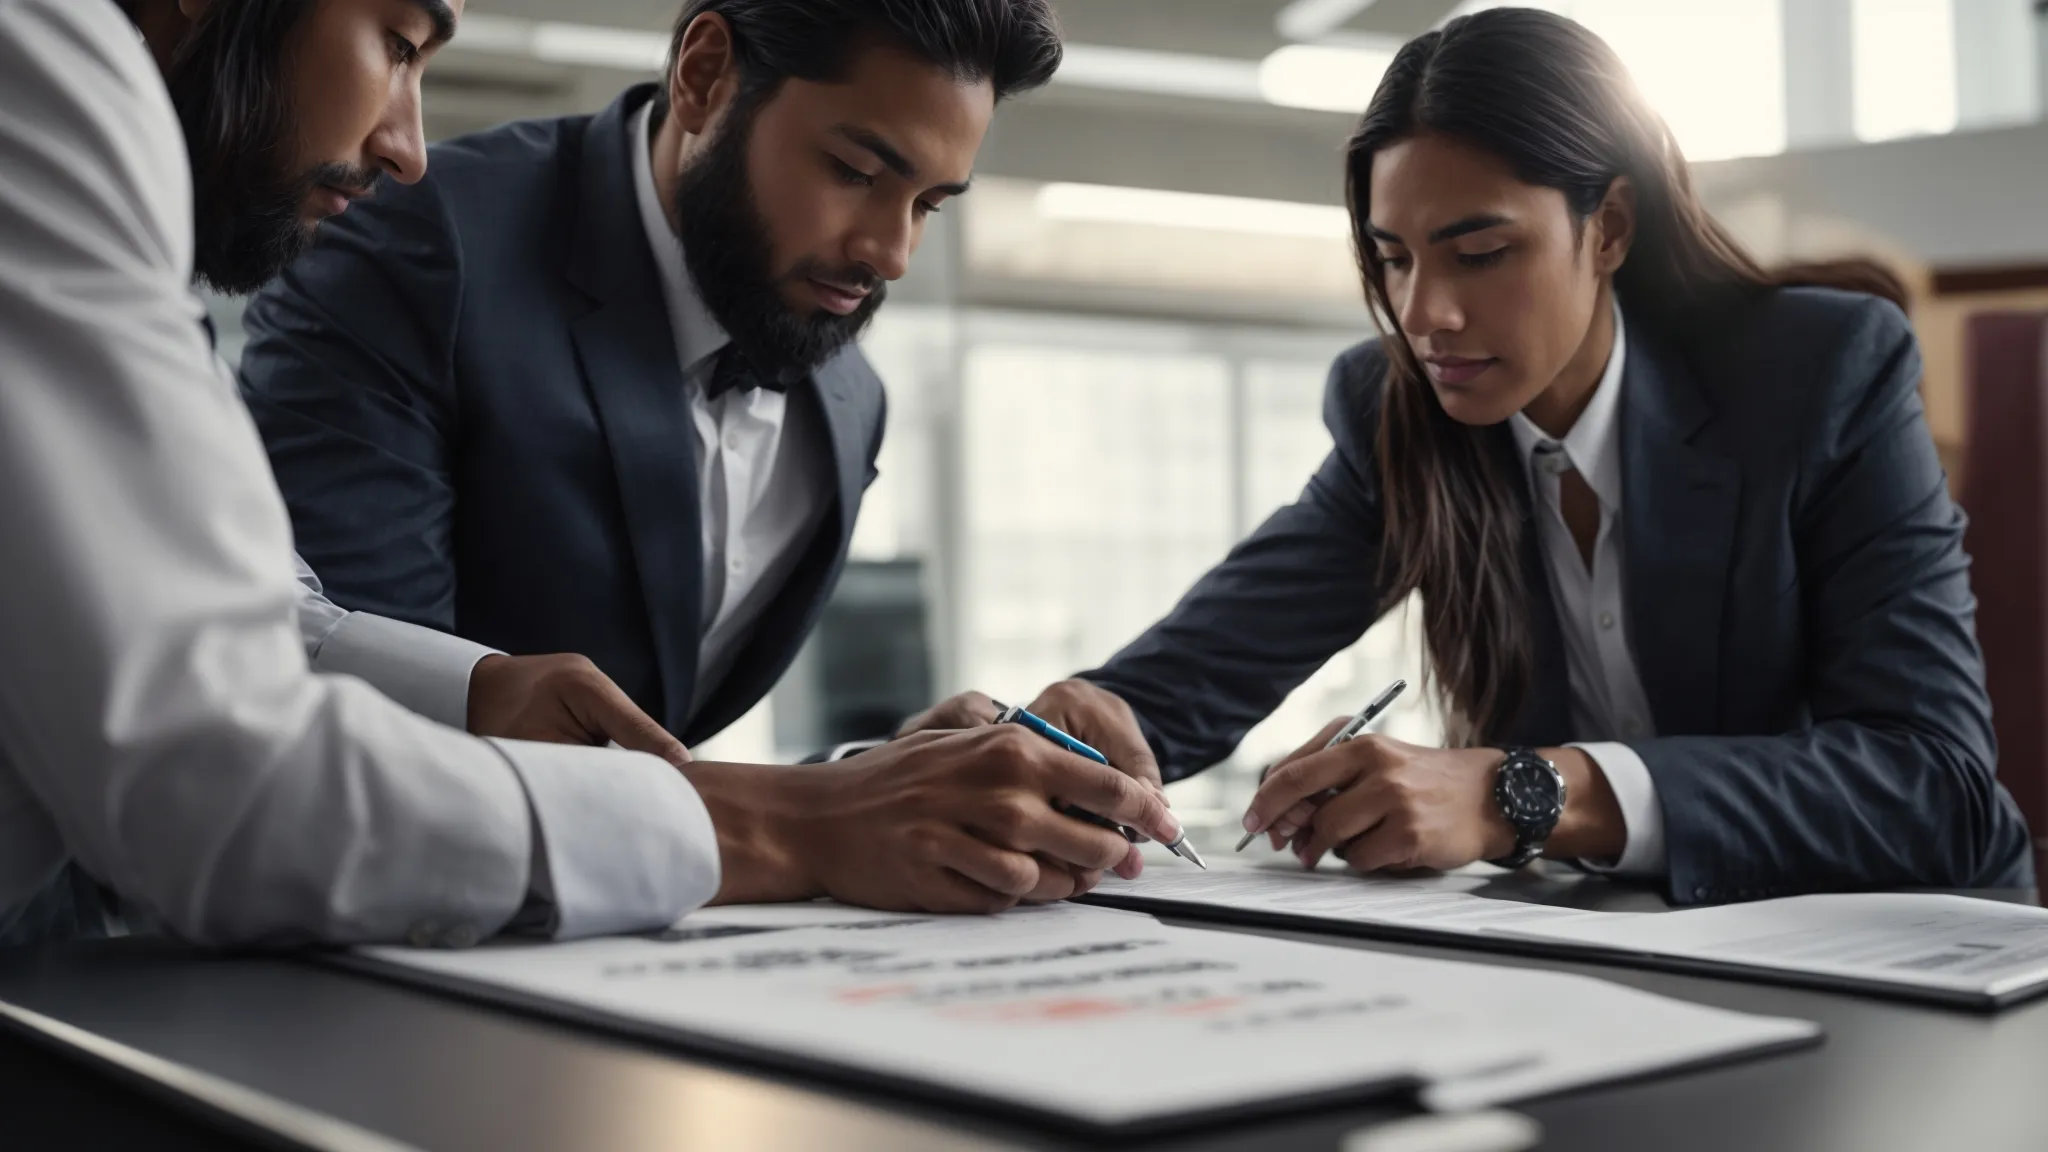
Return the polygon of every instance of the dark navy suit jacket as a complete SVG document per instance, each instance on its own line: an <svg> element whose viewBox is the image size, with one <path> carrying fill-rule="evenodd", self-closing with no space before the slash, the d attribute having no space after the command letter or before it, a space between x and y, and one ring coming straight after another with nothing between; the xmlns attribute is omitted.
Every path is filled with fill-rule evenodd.
<svg viewBox="0 0 2048 1152"><path fill-rule="evenodd" d="M791 403L814 405L829 435L837 502L728 675L694 715L703 579L696 439L664 297L636 200L627 122L654 89L636 86L599 115L515 123L434 147L428 177L412 187L391 187L322 226L317 243L250 304L241 380L293 518L298 547L338 604L453 632L515 654L578 652L588 656L650 714L692 745L719 731L764 695L789 664L835 583L884 430L884 388L856 349L844 350L791 390Z"/></svg>
<svg viewBox="0 0 2048 1152"><path fill-rule="evenodd" d="M1950 499L1919 399L1920 355L1906 319L1894 306L1867 296L1803 289L1776 291L1676 343L1631 320L1620 410L1629 637L1659 736L1629 743L1648 766L1665 819L1669 894L1678 902L1716 902L1821 890L1903 886L1988 887L2032 884L2028 833L2014 803L1994 778L1995 752L1959 511ZM1138 713L1170 780L1218 762L1301 681L1370 626L1380 599L1382 510L1374 443L1387 361L1376 340L1342 354L1329 375L1324 414L1336 446L1296 503L1277 512L1192 589L1170 615L1089 676L1124 697ZM1525 522L1523 559L1538 656L1532 694L1508 743L1549 746L1616 735L1570 730L1565 657L1533 520ZM1532 504L1508 427L1482 431L1521 486L1525 518Z"/></svg>

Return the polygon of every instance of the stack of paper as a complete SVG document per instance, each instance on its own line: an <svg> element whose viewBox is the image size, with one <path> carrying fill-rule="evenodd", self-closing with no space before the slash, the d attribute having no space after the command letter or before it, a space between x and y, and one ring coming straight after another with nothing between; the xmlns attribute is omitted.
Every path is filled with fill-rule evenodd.
<svg viewBox="0 0 2048 1152"><path fill-rule="evenodd" d="M1807 896L1659 914L1589 916L1519 928L1518 936L1657 958L1686 960L1736 973L1800 975L1812 983L1900 994L1978 1007L2002 1007L2048 991L2048 909L1951 895L1869 893Z"/></svg>
<svg viewBox="0 0 2048 1152"><path fill-rule="evenodd" d="M459 953L366 948L357 955L381 970L478 991L572 1018L868 1081L962 1097L1085 1126L1124 1130L1412 1088L1439 1109L1484 1105L1810 1042L1819 1030L1807 1022L1753 1017L1685 1004L1588 978L1405 958L1366 951L1164 926L1145 916L1064 904L983 918L894 916L809 905L786 909L721 910L689 918L657 937L487 947Z"/></svg>
<svg viewBox="0 0 2048 1152"><path fill-rule="evenodd" d="M1120 907L1170 911L1189 916L1271 920L1300 926L1420 934L1495 948L1533 945L1599 959L1861 991L1978 1008L2002 1007L2048 991L2048 909L1948 895L1870 893L1803 896L1746 904L1659 913L1600 913L1474 895L1490 878L1465 872L1423 879L1365 878L1341 873L1226 866L1210 873L1152 867L1135 882L1108 877L1095 897Z"/></svg>

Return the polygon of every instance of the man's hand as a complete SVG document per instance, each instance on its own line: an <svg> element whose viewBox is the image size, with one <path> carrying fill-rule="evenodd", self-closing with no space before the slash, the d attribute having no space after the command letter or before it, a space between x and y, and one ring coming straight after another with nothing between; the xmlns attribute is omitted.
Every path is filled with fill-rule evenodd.
<svg viewBox="0 0 2048 1152"><path fill-rule="evenodd" d="M1068 679L1049 686L1028 706L1029 710L1103 753L1112 765L1164 797L1161 771L1129 705L1122 698L1087 680Z"/></svg>
<svg viewBox="0 0 2048 1152"><path fill-rule="evenodd" d="M923 731L957 730L993 724L1000 712L990 697L982 693L970 691L956 695L904 721L895 734L895 739Z"/></svg>
<svg viewBox="0 0 2048 1152"><path fill-rule="evenodd" d="M1507 855L1515 845L1515 832L1494 802L1491 789L1503 752L1489 748L1442 750L1413 745L1380 735L1368 735L1331 749L1299 752L1268 772L1244 817L1244 828L1288 839L1303 867L1314 868L1325 853L1333 852L1357 870L1446 870ZM1614 797L1598 767L1579 749L1544 749L1541 754L1556 763L1567 781L1567 809L1547 844L1546 854L1566 857L1620 855L1627 833ZM1326 742L1333 729L1326 729L1317 739Z"/></svg>
<svg viewBox="0 0 2048 1152"><path fill-rule="evenodd" d="M609 741L631 750L649 752L680 766L692 760L684 745L644 712L585 656L569 654L518 657L496 654L481 659L471 672L466 726L475 735L570 744L602 745Z"/></svg>
<svg viewBox="0 0 2048 1152"><path fill-rule="evenodd" d="M1089 681L1069 678L1044 690L1027 709L1104 754L1112 766L1157 791L1163 789L1161 771L1126 701ZM959 729L993 724L1000 712L989 696L979 692L967 692L955 696L905 721L897 734L898 738L922 731Z"/></svg>
<svg viewBox="0 0 2048 1152"><path fill-rule="evenodd" d="M1061 749L1021 727L1005 725L945 733L917 733L841 762L766 770L755 766L697 763L686 770L718 827L725 875L717 903L793 900L826 895L848 903L893 910L987 913L1030 902L1064 899L1088 891L1108 868L1130 878L1142 869L1136 848L1119 834L1057 811L1057 805L1072 804L1157 838L1175 839L1180 827L1156 793L1129 777Z"/></svg>

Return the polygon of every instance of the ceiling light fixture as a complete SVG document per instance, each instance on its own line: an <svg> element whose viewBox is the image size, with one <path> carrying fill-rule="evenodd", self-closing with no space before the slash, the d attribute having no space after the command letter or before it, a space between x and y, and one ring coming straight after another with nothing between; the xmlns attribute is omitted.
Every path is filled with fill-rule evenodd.
<svg viewBox="0 0 2048 1152"><path fill-rule="evenodd" d="M1279 37L1289 41L1316 41L1328 36L1374 4L1377 0L1293 0L1276 14L1275 27Z"/></svg>
<svg viewBox="0 0 2048 1152"><path fill-rule="evenodd" d="M1358 114L1362 113L1400 47L1391 43L1384 46L1287 45L1273 52L1258 65L1258 87L1263 98L1273 104L1287 107Z"/></svg>
<svg viewBox="0 0 2048 1152"><path fill-rule="evenodd" d="M464 15L455 45L462 50L521 56L553 63L659 73L665 65L670 39L669 33L555 21L535 21L483 13Z"/></svg>
<svg viewBox="0 0 2048 1152"><path fill-rule="evenodd" d="M1072 183L1048 183L1038 191L1034 206L1041 217L1052 220L1191 228L1335 241L1350 237L1350 217L1344 208L1330 205L1141 188Z"/></svg>
<svg viewBox="0 0 2048 1152"><path fill-rule="evenodd" d="M1064 45L1062 65L1054 77L1054 84L1243 102L1260 102L1259 64L1252 60L1079 43Z"/></svg>

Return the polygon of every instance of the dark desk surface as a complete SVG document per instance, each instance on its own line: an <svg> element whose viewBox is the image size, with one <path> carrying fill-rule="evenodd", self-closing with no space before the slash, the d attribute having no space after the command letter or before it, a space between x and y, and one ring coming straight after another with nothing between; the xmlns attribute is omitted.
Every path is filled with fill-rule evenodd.
<svg viewBox="0 0 2048 1152"><path fill-rule="evenodd" d="M1090 1146L1004 1122L701 1059L283 958L196 958L163 941L123 940L79 945L0 961L0 1000L427 1150L465 1152L736 1149L926 1152L969 1148L1054 1149ZM1545 1148L1882 1152L1888 1149L2048 1149L2048 999L1990 1017L1841 995L1611 967L1360 941L1325 941L1386 951L1580 972L1709 1005L1818 1020L1829 1034L1822 1048L1522 1105L1546 1128ZM0 1032L0 1131L16 1130L15 1119L61 1112L73 1135L50 1147L105 1147L88 1121L154 1107L129 1084ZM1335 1150L1346 1132L1399 1113L1384 1107L1339 1109L1126 1147L1186 1150ZM1658 905L1654 897L1589 878L1554 874L1496 888L1505 896L1634 911ZM180 1119L167 1113L154 1146L183 1148ZM141 1149L130 1132L117 1146Z"/></svg>

